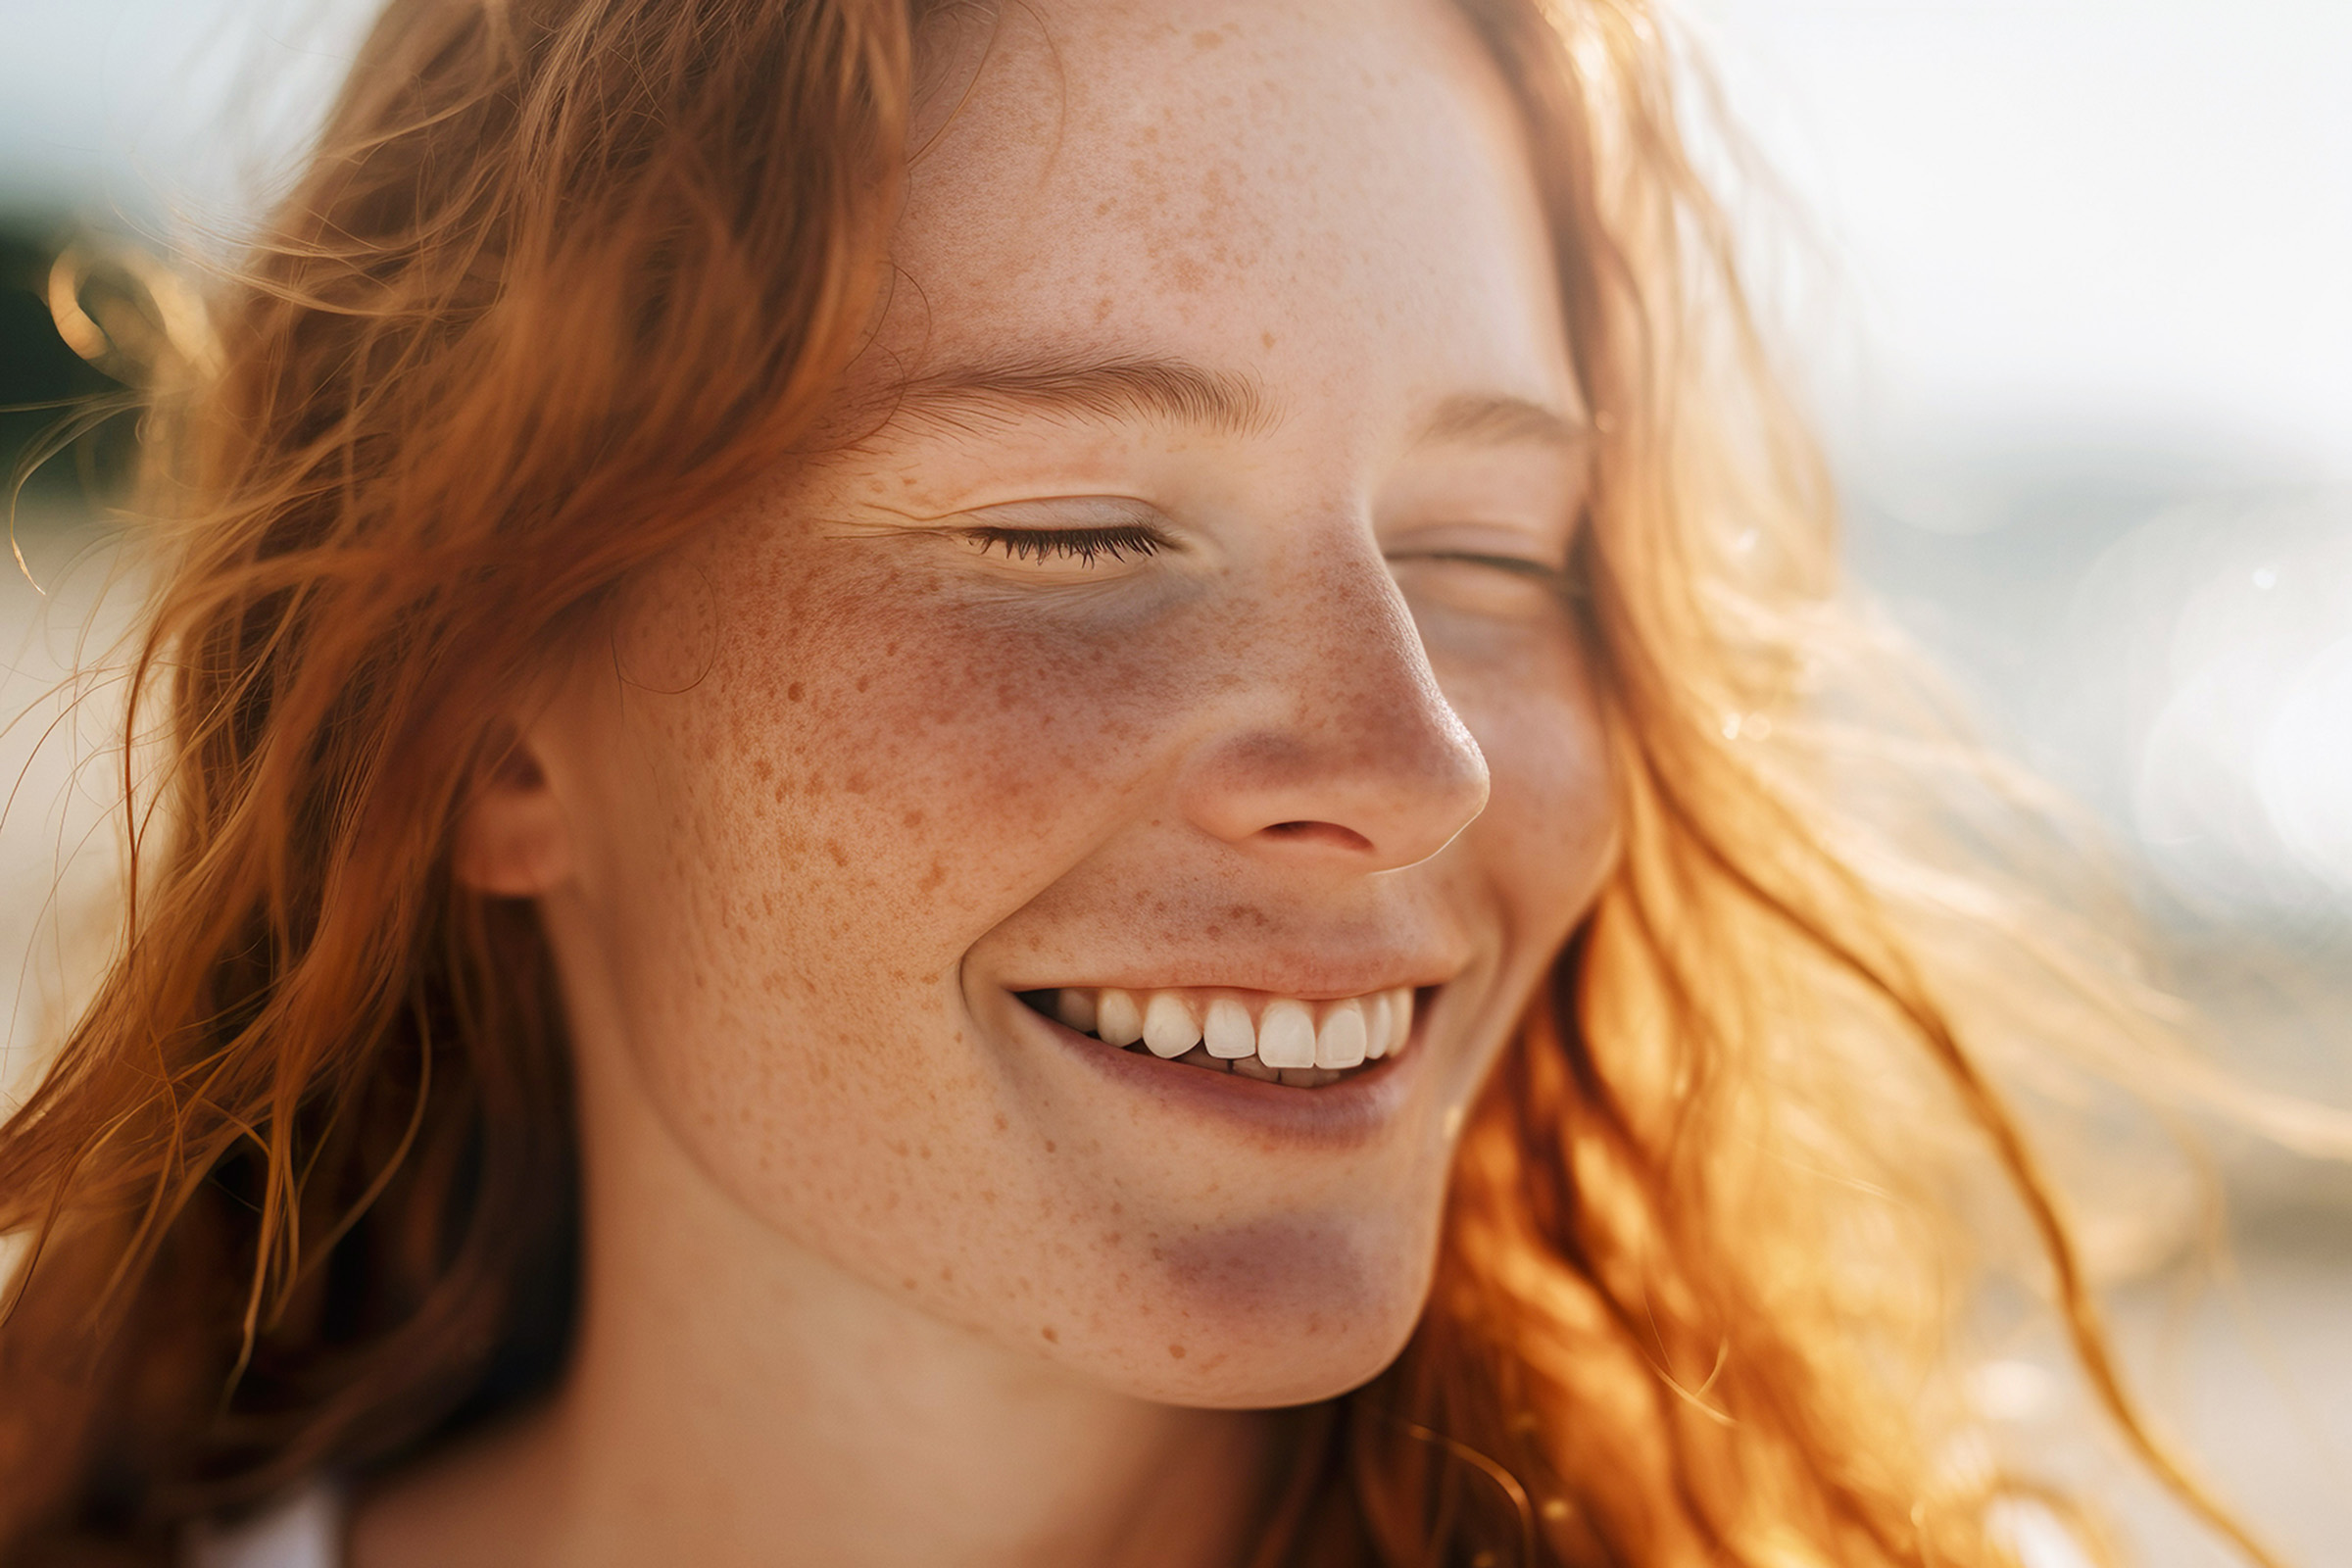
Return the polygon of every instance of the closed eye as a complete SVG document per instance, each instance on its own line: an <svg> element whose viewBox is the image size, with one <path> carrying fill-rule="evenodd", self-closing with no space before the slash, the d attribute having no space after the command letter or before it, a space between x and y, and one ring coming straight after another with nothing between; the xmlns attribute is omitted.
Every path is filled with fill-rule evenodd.
<svg viewBox="0 0 2352 1568"><path fill-rule="evenodd" d="M957 532L984 556L1000 550L1007 560L1044 562L1062 561L1090 566L1104 559L1114 563L1154 556L1168 546L1168 541L1153 530L1138 523L1098 526L1033 529L993 525L965 528Z"/></svg>
<svg viewBox="0 0 2352 1568"><path fill-rule="evenodd" d="M1388 558L1392 563L1422 562L1442 562L1492 568L1534 582L1544 584L1564 593L1570 590L1573 574L1565 568L1543 562L1515 556L1467 551L1438 550L1391 552Z"/></svg>

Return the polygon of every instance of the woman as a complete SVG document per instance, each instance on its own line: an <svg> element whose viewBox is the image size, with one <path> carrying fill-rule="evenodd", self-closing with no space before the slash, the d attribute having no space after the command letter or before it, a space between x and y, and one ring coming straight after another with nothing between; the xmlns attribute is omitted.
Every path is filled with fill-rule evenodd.
<svg viewBox="0 0 2352 1568"><path fill-rule="evenodd" d="M1684 161L1657 25L1637 0L1397 0L1363 6L1060 0L995 9L840 0L392 0L307 168L219 313L224 357L164 439L158 510L175 518L134 690L158 727L127 934L104 989L0 1144L0 1223L38 1237L3 1337L7 1559L416 1562L1993 1564L1995 1481L1936 1460L1956 1421L1917 1342L1941 1247L1921 1125L1965 1128L1993 1152L2036 1222L2092 1375L2124 1417L2065 1236L2018 1134L1939 1003L1954 983L1888 871L1854 849L1794 731L1829 572L1824 502L1744 326L1722 226Z"/></svg>

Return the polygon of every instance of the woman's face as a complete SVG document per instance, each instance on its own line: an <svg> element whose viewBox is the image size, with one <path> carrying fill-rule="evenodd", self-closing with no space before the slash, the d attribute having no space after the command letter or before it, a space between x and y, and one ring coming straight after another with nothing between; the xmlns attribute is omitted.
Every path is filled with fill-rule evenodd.
<svg viewBox="0 0 2352 1568"><path fill-rule="evenodd" d="M1524 1003L1591 900L1613 842L1603 747L1560 582L1579 512L1582 421L1544 233L1514 120L1467 29L1435 0L1353 4L1054 0L1008 9L971 92L915 168L888 318L850 389L863 438L795 474L650 579L533 737L567 829L568 872L544 900L588 1062L591 1165L602 1115L642 1117L780 1241L926 1310L1126 1392L1175 1402L1254 1407L1325 1397L1375 1374L1406 1339L1428 1287L1455 1133Z"/></svg>

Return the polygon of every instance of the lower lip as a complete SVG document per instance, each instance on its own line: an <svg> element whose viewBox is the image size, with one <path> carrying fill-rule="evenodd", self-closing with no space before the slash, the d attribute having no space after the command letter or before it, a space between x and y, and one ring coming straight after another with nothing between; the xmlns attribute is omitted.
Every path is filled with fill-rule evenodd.
<svg viewBox="0 0 2352 1568"><path fill-rule="evenodd" d="M1387 1132L1404 1110L1420 1078L1418 1063L1425 1054L1426 1007L1418 1006L1406 1050L1340 1081L1314 1088L1294 1087L1164 1060L1147 1053L1129 1053L1076 1032L1009 997L1014 1011L1043 1031L1089 1069L1127 1092L1143 1096L1166 1113L1236 1125L1260 1137L1298 1144L1344 1148L1370 1143Z"/></svg>

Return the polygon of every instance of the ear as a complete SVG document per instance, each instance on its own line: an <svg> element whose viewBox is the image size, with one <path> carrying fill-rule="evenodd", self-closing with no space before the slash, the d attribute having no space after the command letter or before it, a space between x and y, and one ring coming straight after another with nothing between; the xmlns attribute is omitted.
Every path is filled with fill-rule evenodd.
<svg viewBox="0 0 2352 1568"><path fill-rule="evenodd" d="M553 890L571 875L572 858L568 820L527 737L511 731L503 753L478 783L457 825L453 869L460 883L478 893L498 897L535 897Z"/></svg>

